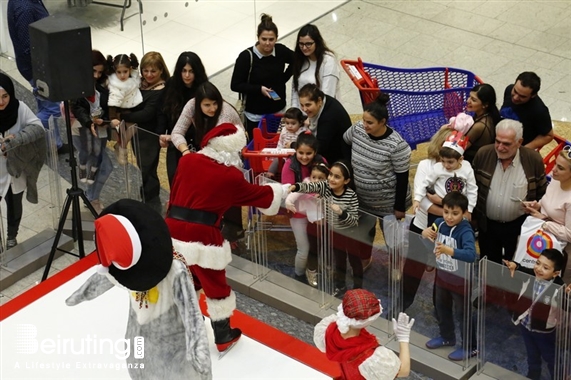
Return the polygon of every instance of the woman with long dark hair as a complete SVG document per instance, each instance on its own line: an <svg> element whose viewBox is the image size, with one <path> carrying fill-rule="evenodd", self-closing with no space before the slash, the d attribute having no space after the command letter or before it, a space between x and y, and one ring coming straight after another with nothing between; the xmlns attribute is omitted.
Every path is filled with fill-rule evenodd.
<svg viewBox="0 0 571 380"><path fill-rule="evenodd" d="M171 133L182 111L183 107L187 104L189 100L195 97L198 87L202 84L208 81L205 69L199 56L192 52L182 52L178 58L171 78L167 81L165 90L164 103L162 110L166 128L163 133ZM171 186L179 160L182 155L173 144L168 141L167 135L161 135L160 141L162 147L167 147L166 160L167 173ZM185 136L187 141L194 141L194 128L189 128Z"/></svg>
<svg viewBox="0 0 571 380"><path fill-rule="evenodd" d="M238 114L234 107L223 100L222 96L218 89L210 82L205 82L198 87L194 98L190 99L184 107L172 131L171 138L173 144L183 156L187 154L191 151L196 151L200 150L200 144L204 135L213 128L218 125L225 123L229 123L243 127ZM185 136L192 124L194 131L194 141L187 141Z"/></svg>
<svg viewBox="0 0 571 380"><path fill-rule="evenodd" d="M494 88L488 84L478 84L470 91L470 95L467 101L466 111L474 113L474 124L466 134L469 138L468 142L468 146L463 156L466 161L471 162L479 149L483 146L494 143L495 139L495 126L501 119L500 113L496 104L496 94Z"/></svg>
<svg viewBox="0 0 571 380"><path fill-rule="evenodd" d="M312 24L307 24L300 29L297 36L297 43L294 51L293 70L292 99L291 103L292 107L300 107L298 91L305 85L309 83L314 83L325 94L335 98L339 100L339 66L333 51L328 48L318 28Z"/></svg>

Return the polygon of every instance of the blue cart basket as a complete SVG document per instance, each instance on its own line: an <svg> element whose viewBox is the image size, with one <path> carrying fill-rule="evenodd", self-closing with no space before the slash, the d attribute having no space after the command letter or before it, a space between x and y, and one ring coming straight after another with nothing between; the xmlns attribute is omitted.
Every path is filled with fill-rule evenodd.
<svg viewBox="0 0 571 380"><path fill-rule="evenodd" d="M400 134L408 143L412 149L416 149L416 145L430 140L442 125L447 124L449 118L463 111L470 91L475 85L483 83L480 78L470 71L455 68L439 67L412 69L396 68L366 63L360 59L356 60L342 60L341 65L359 90L363 106L376 98L380 92L388 93L390 99L387 105L389 116L388 124Z"/></svg>

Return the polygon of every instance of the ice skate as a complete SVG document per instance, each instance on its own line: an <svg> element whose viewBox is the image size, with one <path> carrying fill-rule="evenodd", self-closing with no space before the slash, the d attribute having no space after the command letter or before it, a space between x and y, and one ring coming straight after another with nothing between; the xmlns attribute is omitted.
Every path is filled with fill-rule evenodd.
<svg viewBox="0 0 571 380"><path fill-rule="evenodd" d="M231 319L227 318L219 321L212 321L211 319L211 324L214 331L215 343L219 352L221 353L221 357L225 355L236 343L240 338L242 333L240 329L236 328L231 328L230 324L230 320Z"/></svg>

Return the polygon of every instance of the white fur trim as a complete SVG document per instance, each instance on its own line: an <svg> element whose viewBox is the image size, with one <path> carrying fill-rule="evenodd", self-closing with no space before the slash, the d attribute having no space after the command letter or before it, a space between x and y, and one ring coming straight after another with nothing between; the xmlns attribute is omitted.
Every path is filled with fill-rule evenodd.
<svg viewBox="0 0 571 380"><path fill-rule="evenodd" d="M123 226L130 240L132 247L132 257L131 262L128 266L124 267L113 261L112 262L117 268L122 270L126 270L132 267L137 264L140 259L142 251L142 244L140 240L139 235L137 231L129 219L121 215L110 214L111 217L115 217L119 223Z"/></svg>
<svg viewBox="0 0 571 380"><path fill-rule="evenodd" d="M279 210L281 205L282 197L283 193L282 184L276 183L272 183L265 185L271 187L273 191L274 195L271 205L267 208L258 208L263 214L270 215L276 215Z"/></svg>
<svg viewBox="0 0 571 380"><path fill-rule="evenodd" d="M109 268L104 266L100 264L95 267L97 273L104 275L108 273L109 273Z"/></svg>
<svg viewBox="0 0 571 380"><path fill-rule="evenodd" d="M379 313L375 314L368 318L363 320L359 320L354 318L350 318L345 315L343 309L343 304L338 305L337 319L336 323L337 323L338 328L341 333L347 333L350 327L361 329L367 327L379 317L383 311L380 300L379 301L380 310Z"/></svg>
<svg viewBox="0 0 571 380"><path fill-rule="evenodd" d="M223 299L213 299L206 297L207 309L209 316L212 321L218 321L226 319L232 316L233 312L236 308L236 299L235 292L231 291L229 296Z"/></svg>
<svg viewBox="0 0 571 380"><path fill-rule="evenodd" d="M247 142L246 136L242 127L235 125L236 129L237 129L236 133L229 135L213 137L207 143L207 147L209 147L216 151L223 152L240 152L246 144Z"/></svg>
<svg viewBox="0 0 571 380"><path fill-rule="evenodd" d="M198 242L185 242L172 238L174 250L183 256L188 265L197 265L203 268L218 270L223 270L232 261L232 254L229 242L225 240L222 246L208 245Z"/></svg>
<svg viewBox="0 0 571 380"><path fill-rule="evenodd" d="M221 164L228 166L241 167L243 166L243 161L238 152L217 151L213 149L209 146L208 146L198 152L198 153L206 156Z"/></svg>

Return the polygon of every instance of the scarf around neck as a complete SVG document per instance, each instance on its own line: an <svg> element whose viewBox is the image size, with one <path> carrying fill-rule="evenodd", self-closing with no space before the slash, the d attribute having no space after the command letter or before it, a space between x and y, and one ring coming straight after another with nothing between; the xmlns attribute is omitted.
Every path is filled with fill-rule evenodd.
<svg viewBox="0 0 571 380"><path fill-rule="evenodd" d="M15 96L15 92L13 83L11 79L6 75L0 72L0 88L6 91L10 98L8 105L4 109L0 111L0 132L4 133L16 124L18 117L19 104L19 100Z"/></svg>
<svg viewBox="0 0 571 380"><path fill-rule="evenodd" d="M326 338L326 355L328 359L337 362L348 362L355 358L365 351L378 347L379 343L376 337L365 329L361 329L360 334L357 336L344 339L339 331L336 323L332 323L327 327Z"/></svg>

